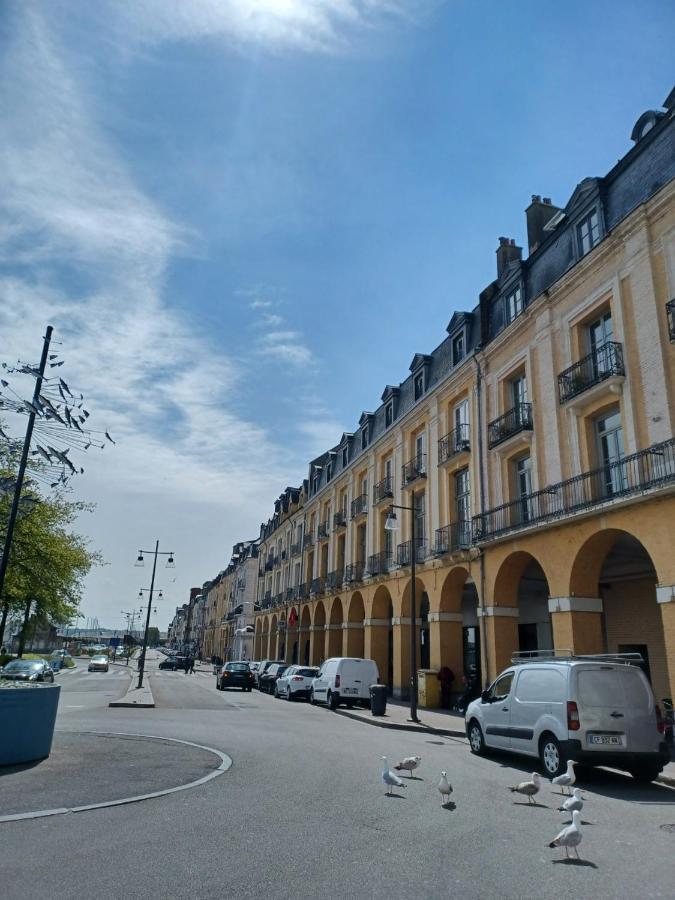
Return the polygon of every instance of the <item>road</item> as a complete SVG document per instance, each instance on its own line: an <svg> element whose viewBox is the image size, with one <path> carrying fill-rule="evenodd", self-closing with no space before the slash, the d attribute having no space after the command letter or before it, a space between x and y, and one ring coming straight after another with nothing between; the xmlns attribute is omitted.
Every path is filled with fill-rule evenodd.
<svg viewBox="0 0 675 900"><path fill-rule="evenodd" d="M200 787L136 804L0 825L0 879L6 900L58 893L59 897L211 898L435 898L457 893L469 898L580 898L673 897L675 833L660 826L675 824L675 791L664 786L639 787L621 774L597 771L586 777L582 865L560 863L562 852L546 847L565 819L555 809L561 798L546 785L539 807L517 805L507 787L523 778L532 763L507 757L476 758L470 755L465 741L379 729L303 703L290 703L257 693L217 692L212 675L159 672L151 659L150 680L157 705L154 710L108 709L106 695L123 689L127 674L89 675L84 671L63 676L62 704L56 728L65 731L118 731L177 738L220 749L234 760L230 771ZM385 797L380 775L382 754L392 760L414 753L423 757L419 780L412 780L392 798ZM442 809L436 786L441 769L449 773L456 809ZM153 767L151 748L143 764Z"/></svg>

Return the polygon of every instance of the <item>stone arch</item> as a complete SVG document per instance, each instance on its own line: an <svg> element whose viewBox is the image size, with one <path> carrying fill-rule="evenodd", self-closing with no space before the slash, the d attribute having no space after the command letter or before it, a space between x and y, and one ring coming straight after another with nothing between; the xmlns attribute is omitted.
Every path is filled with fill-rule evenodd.
<svg viewBox="0 0 675 900"><path fill-rule="evenodd" d="M269 658L273 659L277 659L278 623L276 614L273 614L270 622L269 643Z"/></svg>
<svg viewBox="0 0 675 900"><path fill-rule="evenodd" d="M262 657L262 622L260 617L257 617L255 627L254 648L253 656L254 660L260 660Z"/></svg>
<svg viewBox="0 0 675 900"><path fill-rule="evenodd" d="M390 593L386 586L382 584L377 587L372 600L371 611L371 616L365 632L365 644L364 651L366 658L371 658L377 663L380 683L387 684L390 694L394 686L394 641L392 620L394 615L393 601Z"/></svg>
<svg viewBox="0 0 675 900"><path fill-rule="evenodd" d="M288 613L287 628L286 662L290 664L295 664L299 663L300 653L299 614L298 610L295 606L291 606Z"/></svg>
<svg viewBox="0 0 675 900"><path fill-rule="evenodd" d="M447 613L460 613L462 610L462 599L464 590L464 586L469 576L469 571L465 568L461 566L456 566L451 569L444 579L439 597L439 605L438 612Z"/></svg>
<svg viewBox="0 0 675 900"><path fill-rule="evenodd" d="M261 641L261 649L260 660L270 658L270 625L269 616L265 616L263 619Z"/></svg>
<svg viewBox="0 0 675 900"><path fill-rule="evenodd" d="M282 611L279 615L277 650L277 659L286 661L286 651L288 643L288 633L286 612Z"/></svg>
<svg viewBox="0 0 675 900"><path fill-rule="evenodd" d="M362 595L360 591L356 591L352 595L349 601L345 633L344 650L344 655L357 658L362 658L364 654L364 632L365 606Z"/></svg>
<svg viewBox="0 0 675 900"><path fill-rule="evenodd" d="M328 629L327 648L327 658L334 657L342 656L342 639L343 611L342 602L339 596L335 596L333 600L330 609L330 617Z"/></svg>
<svg viewBox="0 0 675 900"><path fill-rule="evenodd" d="M300 650L299 661L304 665L309 665L311 657L311 615L309 606L306 605L301 608L299 635L299 646Z"/></svg>
<svg viewBox="0 0 675 900"><path fill-rule="evenodd" d="M312 665L319 666L325 657L325 636L326 614L324 601L320 600L315 603L311 646L311 661Z"/></svg>

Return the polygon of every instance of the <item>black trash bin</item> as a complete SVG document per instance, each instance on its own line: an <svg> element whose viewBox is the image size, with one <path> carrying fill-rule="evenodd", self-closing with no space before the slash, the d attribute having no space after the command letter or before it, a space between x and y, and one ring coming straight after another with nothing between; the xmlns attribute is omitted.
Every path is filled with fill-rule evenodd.
<svg viewBox="0 0 675 900"><path fill-rule="evenodd" d="M380 716L385 715L387 702L387 686L385 685L375 684L370 686L371 712L373 716Z"/></svg>

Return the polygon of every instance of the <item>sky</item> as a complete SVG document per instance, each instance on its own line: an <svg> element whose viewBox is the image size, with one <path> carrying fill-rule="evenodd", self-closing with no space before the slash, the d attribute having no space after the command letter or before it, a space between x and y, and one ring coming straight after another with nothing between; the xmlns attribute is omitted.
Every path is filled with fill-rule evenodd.
<svg viewBox="0 0 675 900"><path fill-rule="evenodd" d="M163 629L190 592L227 566L234 542L257 537L280 492L306 477L309 460L356 428L361 411L376 408L385 384L402 382L415 352L428 352L440 343L453 312L475 307L479 293L495 276L495 251L499 235L526 246L524 210L535 192L563 206L584 176L602 175L629 150L632 126L643 110L660 107L674 82L675 17L671 0L497 3L484 0L133 0L6 0L0 4L0 360L37 362L46 324L51 323L64 366L58 372L86 396L93 428L108 429L117 443L81 455L85 473L72 480L72 498L97 504L76 525L107 561L88 576L81 613L115 629L150 581L150 566L133 567L139 549L173 551L176 569L159 568L155 586L165 594L152 621ZM15 434L26 423L7 422Z"/></svg>

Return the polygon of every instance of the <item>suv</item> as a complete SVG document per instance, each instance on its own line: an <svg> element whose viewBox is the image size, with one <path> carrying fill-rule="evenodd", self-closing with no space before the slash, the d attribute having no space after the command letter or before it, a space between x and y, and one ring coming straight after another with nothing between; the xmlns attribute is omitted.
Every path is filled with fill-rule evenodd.
<svg viewBox="0 0 675 900"><path fill-rule="evenodd" d="M467 735L472 753L480 754L492 748L538 757L549 779L563 773L569 758L583 764L610 766L630 772L637 781L650 782L661 772L669 757L664 735L664 724L649 683L640 667L642 661L638 654L521 658L514 656L512 663L479 698L469 704L465 718Z"/></svg>
<svg viewBox="0 0 675 900"><path fill-rule="evenodd" d="M283 696L288 700L291 701L300 697L309 698L313 681L319 670L315 668L297 665L292 665L277 680L275 688L275 696L279 698Z"/></svg>

